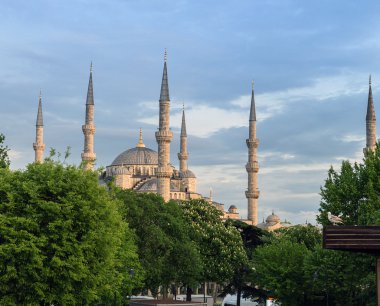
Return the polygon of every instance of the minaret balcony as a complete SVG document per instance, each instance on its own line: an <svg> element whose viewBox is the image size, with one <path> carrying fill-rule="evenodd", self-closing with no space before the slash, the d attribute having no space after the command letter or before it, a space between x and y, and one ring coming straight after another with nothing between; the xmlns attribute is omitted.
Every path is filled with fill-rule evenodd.
<svg viewBox="0 0 380 306"><path fill-rule="evenodd" d="M246 197L247 198L252 198L257 199L259 198L259 194L260 194L259 190L250 191L249 190L245 191Z"/></svg>
<svg viewBox="0 0 380 306"><path fill-rule="evenodd" d="M181 160L188 160L188 154L186 153L178 153L178 159Z"/></svg>
<svg viewBox="0 0 380 306"><path fill-rule="evenodd" d="M169 166L165 167L158 167L156 170L156 175L158 178L161 177L171 177L172 173L173 173L173 169Z"/></svg>
<svg viewBox="0 0 380 306"><path fill-rule="evenodd" d="M259 144L259 140L255 138L256 139L246 139L246 143L248 148L250 149L253 148L257 148Z"/></svg>
<svg viewBox="0 0 380 306"><path fill-rule="evenodd" d="M170 130L160 130L156 132L155 135L157 142L170 142L172 140L173 136L173 132Z"/></svg>
<svg viewBox="0 0 380 306"><path fill-rule="evenodd" d="M38 151L39 150L44 150L45 148L45 144L35 143L33 143L33 146L34 150Z"/></svg>
<svg viewBox="0 0 380 306"><path fill-rule="evenodd" d="M95 125L91 124L85 124L87 125L82 125L82 130L84 134L89 134L91 135L95 133Z"/></svg>
<svg viewBox="0 0 380 306"><path fill-rule="evenodd" d="M96 159L96 155L95 153L87 152L83 152L81 155L82 160L89 161L95 160Z"/></svg>
<svg viewBox="0 0 380 306"><path fill-rule="evenodd" d="M248 162L246 165L246 169L248 173L257 173L259 170L259 163L256 161L252 162Z"/></svg>

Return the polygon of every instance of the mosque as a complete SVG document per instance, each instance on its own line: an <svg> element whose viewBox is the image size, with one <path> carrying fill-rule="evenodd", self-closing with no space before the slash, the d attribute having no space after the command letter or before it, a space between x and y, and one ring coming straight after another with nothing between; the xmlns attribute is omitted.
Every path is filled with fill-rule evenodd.
<svg viewBox="0 0 380 306"><path fill-rule="evenodd" d="M165 56L159 102L159 119L158 130L155 134L158 147L157 151L146 147L144 143L141 128L139 139L135 147L120 153L105 170L101 177L102 180L114 179L117 186L126 189L132 189L138 192L147 192L160 194L165 201L176 200L204 199L223 212L223 219L239 219L245 222L270 231L283 227L292 226L288 221L281 222L280 218L272 212L262 223L258 223L258 217L257 213L259 193L258 186L258 179L259 165L257 159L257 150L259 143L256 134L256 113L253 83L252 89L250 113L249 118L249 136L246 142L248 149L248 161L245 168L248 174L247 190L245 191L248 211L246 219L242 219L236 206L231 204L226 212L223 204L213 201L211 190L209 197L205 197L197 192L197 177L188 167L189 154L187 148L187 139L185 110L182 111L182 122L180 136L180 146L178 155L179 169L174 168L170 160L170 144L173 137L173 133L170 128L170 103L166 51ZM94 102L92 72L91 64L86 103L85 123L81 126L84 136L84 148L81 157L85 170L92 170L96 157L94 150L94 137L96 129L94 122ZM367 151L374 151L376 147L376 121L370 77L366 121L366 146L363 151L365 155ZM36 139L33 145L36 162L43 162L43 155L45 150L41 94L39 98L36 126Z"/></svg>

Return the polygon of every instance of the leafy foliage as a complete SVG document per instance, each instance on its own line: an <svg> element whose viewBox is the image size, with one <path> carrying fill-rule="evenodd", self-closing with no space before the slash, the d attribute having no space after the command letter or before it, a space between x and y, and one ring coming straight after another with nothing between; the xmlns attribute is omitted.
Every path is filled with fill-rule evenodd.
<svg viewBox="0 0 380 306"><path fill-rule="evenodd" d="M180 204L183 210L188 223L191 225L190 239L194 241L198 246L203 265L202 276L203 281L227 282L233 279L236 267L248 267L248 258L243 245L239 232L235 227L228 223L224 223L221 218L221 212L204 200L191 200L181 202Z"/></svg>
<svg viewBox="0 0 380 306"><path fill-rule="evenodd" d="M120 299L123 292L131 283L126 267L139 266L132 234L118 212L119 202L110 195L105 188L99 186L96 172L83 171L73 166L67 166L51 161L41 164L30 164L25 171L11 171L7 169L0 170L0 259L0 304L80 305L100 301Z"/></svg>
<svg viewBox="0 0 380 306"><path fill-rule="evenodd" d="M4 145L5 137L1 132L0 135L0 168L5 169L3 168L8 168L10 164L10 162L8 154L9 149L8 147Z"/></svg>
<svg viewBox="0 0 380 306"><path fill-rule="evenodd" d="M145 288L150 289L154 294L158 293L158 289L161 285L167 288L173 283L179 285L185 284L190 285L198 282L202 268L199 251L196 245L188 238L190 229L188 224L184 218L183 213L181 209L176 202L164 203L163 198L155 194L140 193L136 193L130 190L117 190L118 197L124 201L123 215L134 231L137 237L138 253L145 272Z"/></svg>

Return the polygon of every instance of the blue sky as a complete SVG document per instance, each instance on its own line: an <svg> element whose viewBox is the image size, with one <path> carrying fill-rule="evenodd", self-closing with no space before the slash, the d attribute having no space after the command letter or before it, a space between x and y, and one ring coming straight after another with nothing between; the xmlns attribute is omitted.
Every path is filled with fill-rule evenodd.
<svg viewBox="0 0 380 306"><path fill-rule="evenodd" d="M178 151L181 108L185 103L190 158L189 167L198 176L198 190L206 196L212 186L214 200L239 207L242 216L246 217L246 200L244 194L247 184L245 165L247 158L246 144L251 84L254 78L257 105L260 168L259 177L259 220L274 210L281 218L297 223L314 222L320 199L318 193L331 165L338 166L343 159L360 161L365 143L365 116L368 87L368 75L372 73L375 108L377 108L380 67L380 21L378 17L380 1L253 1L196 1L89 0L73 1L5 1L0 2L0 90L1 96L0 131L6 135L7 145L11 148L12 168L22 168L34 158L33 146L39 89L42 89L46 146L63 152L68 145L72 147L71 162L78 164L83 146L83 135L81 129L84 119L85 102L90 62L94 64L95 119L96 123L95 147L98 166L107 166L121 152L134 146L138 139L138 130L142 126L146 145L153 149L157 148L154 136L158 120L158 104L164 51L167 47L172 127L175 134L171 147L173 165L178 166L176 155Z"/></svg>

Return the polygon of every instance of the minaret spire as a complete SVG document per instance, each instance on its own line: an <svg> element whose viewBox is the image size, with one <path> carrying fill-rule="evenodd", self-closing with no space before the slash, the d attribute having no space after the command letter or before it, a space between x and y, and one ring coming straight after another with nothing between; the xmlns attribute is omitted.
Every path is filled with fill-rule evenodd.
<svg viewBox="0 0 380 306"><path fill-rule="evenodd" d="M93 92L92 69L92 61L90 67L90 72L88 88L87 95L86 103L86 107L85 124L81 126L85 138L84 141L84 149L81 155L82 161L86 170L93 170L94 162L96 158L96 154L94 152L94 135L96 129L94 123L94 99Z"/></svg>
<svg viewBox="0 0 380 306"><path fill-rule="evenodd" d="M159 106L159 126L158 130L155 134L158 145L158 167L156 173L158 182L157 185L157 193L161 195L165 201L170 201L170 178L172 174L172 169L170 163L170 143L172 139L173 135L172 131L170 129L170 103L168 83L167 70L167 53L165 49L164 64L160 95Z"/></svg>
<svg viewBox="0 0 380 306"><path fill-rule="evenodd" d="M180 153L178 153L178 158L180 162L180 172L184 172L184 171L188 170L187 159L188 161L187 141L186 125L185 118L185 112L184 107L183 105L182 120L181 130L180 139Z"/></svg>
<svg viewBox="0 0 380 306"><path fill-rule="evenodd" d="M144 148L145 146L144 141L143 143L142 130L140 127L139 137L139 141L136 146L138 148Z"/></svg>
<svg viewBox="0 0 380 306"><path fill-rule="evenodd" d="M374 151L376 148L376 120L375 111L372 93L372 87L371 74L369 77L369 86L368 101L367 105L366 124L366 148L364 148L364 154L368 151Z"/></svg>
<svg viewBox="0 0 380 306"><path fill-rule="evenodd" d="M45 145L43 142L43 124L42 103L42 96L41 91L40 89L38 108L36 123L36 140L34 144L33 142L33 147L35 151L35 162L43 163L43 154L44 153Z"/></svg>
<svg viewBox="0 0 380 306"><path fill-rule="evenodd" d="M252 223L253 225L257 225L258 221L258 213L257 215L259 193L258 186L258 177L259 165L257 159L257 149L260 141L256 137L256 115L254 93L254 82L252 82L252 90L251 103L249 123L249 137L246 142L248 149L248 161L246 165L246 170L248 174L248 189L245 193L248 201L248 218Z"/></svg>

